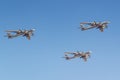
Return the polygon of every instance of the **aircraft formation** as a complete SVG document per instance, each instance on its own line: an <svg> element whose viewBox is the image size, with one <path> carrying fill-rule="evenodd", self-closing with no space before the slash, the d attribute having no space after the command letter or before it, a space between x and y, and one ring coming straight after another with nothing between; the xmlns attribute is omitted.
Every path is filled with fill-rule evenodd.
<svg viewBox="0 0 120 80"><path fill-rule="evenodd" d="M29 41L31 38L32 35L33 37L35 29L26 30L22 30L21 29L17 30L8 30L4 31L8 34L4 36L8 37L8 39L10 39L20 36L26 37ZM111 23L109 21L99 22L93 21L95 22L81 22L80 25L81 31L82 31L94 28L99 29L102 33L106 27L107 28L109 23ZM81 58L86 62L89 57L90 59L91 51L84 52L80 52L78 51L76 52L66 52L64 53L64 57L63 58L67 59L65 60L70 60L76 58Z"/></svg>
<svg viewBox="0 0 120 80"><path fill-rule="evenodd" d="M82 31L94 28L99 29L102 33L106 27L107 28L109 23L111 23L109 21L99 22L93 21L95 22L81 22L80 25L81 31ZM63 58L67 59L65 60L70 60L76 58L81 58L86 62L88 58L90 58L91 51L84 52L80 52L79 51L75 52L66 52L64 53L64 57ZM72 55L72 56L71 57L71 55Z"/></svg>

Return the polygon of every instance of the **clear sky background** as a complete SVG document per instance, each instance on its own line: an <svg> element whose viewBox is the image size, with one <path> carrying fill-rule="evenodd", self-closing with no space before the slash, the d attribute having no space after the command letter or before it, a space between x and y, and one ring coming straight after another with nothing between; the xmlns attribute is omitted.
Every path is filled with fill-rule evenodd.
<svg viewBox="0 0 120 80"><path fill-rule="evenodd" d="M0 0L0 43L1 44L0 49L0 80L120 80L120 8L120 0ZM6 35L5 30L29 29L33 29L31 28L36 28L35 35L29 41L24 37L18 37L13 39L9 39L3 35ZM85 31L81 31L79 28L80 26L80 22L91 22L93 21L109 21L112 23L108 24L108 29L105 29L104 32L101 32L97 29L93 29ZM90 57L86 63L81 59L77 58L68 61L63 58L64 52L69 51L67 52L83 51L92 50L91 59Z"/></svg>

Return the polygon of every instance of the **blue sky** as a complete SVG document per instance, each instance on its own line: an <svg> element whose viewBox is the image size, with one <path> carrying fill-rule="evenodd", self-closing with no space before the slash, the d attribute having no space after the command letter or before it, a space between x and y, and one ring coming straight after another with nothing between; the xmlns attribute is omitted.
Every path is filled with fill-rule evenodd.
<svg viewBox="0 0 120 80"><path fill-rule="evenodd" d="M120 1L118 0L61 0L6 0L0 0L0 23L1 29L0 27L1 36L0 34L1 39L0 54L0 80L76 80L120 80L120 61L120 38L119 34L120 34L119 28L120 14L119 6ZM35 34L30 41L23 37L19 37L12 39L8 39L3 35L6 35L5 30L29 29L36 28ZM108 26L108 29L105 29L103 33L96 29L93 29L85 31L81 31L79 28L81 22L104 21L108 20L111 22ZM64 57L64 52L68 51L72 52L77 51L85 51L92 50L91 58L86 62L78 58L68 61L60 57Z"/></svg>

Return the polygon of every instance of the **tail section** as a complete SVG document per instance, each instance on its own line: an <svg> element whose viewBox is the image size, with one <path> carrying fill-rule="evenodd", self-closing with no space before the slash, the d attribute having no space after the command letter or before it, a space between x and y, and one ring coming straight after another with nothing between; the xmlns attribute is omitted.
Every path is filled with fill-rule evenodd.
<svg viewBox="0 0 120 80"><path fill-rule="evenodd" d="M81 23L80 27L82 31L86 30L85 26L84 28L82 24Z"/></svg>
<svg viewBox="0 0 120 80"><path fill-rule="evenodd" d="M11 34L9 33L7 33L7 37L10 39L11 38L13 38Z"/></svg>

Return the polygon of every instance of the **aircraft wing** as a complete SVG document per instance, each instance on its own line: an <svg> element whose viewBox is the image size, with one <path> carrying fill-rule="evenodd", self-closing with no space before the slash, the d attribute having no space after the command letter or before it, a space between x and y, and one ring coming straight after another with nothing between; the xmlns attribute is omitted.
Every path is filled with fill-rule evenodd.
<svg viewBox="0 0 120 80"><path fill-rule="evenodd" d="M111 22L109 21L106 21L102 22L102 24L109 24Z"/></svg>
<svg viewBox="0 0 120 80"><path fill-rule="evenodd" d="M91 25L93 23L91 22L82 22L79 24L84 24Z"/></svg>
<svg viewBox="0 0 120 80"><path fill-rule="evenodd" d="M70 54L72 52L65 52L65 54Z"/></svg>
<svg viewBox="0 0 120 80"><path fill-rule="evenodd" d="M17 33L19 31L17 30L8 30L5 32L12 32Z"/></svg>
<svg viewBox="0 0 120 80"><path fill-rule="evenodd" d="M76 52L65 52L65 54L76 54Z"/></svg>

